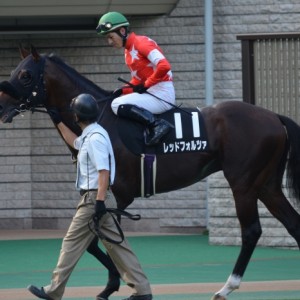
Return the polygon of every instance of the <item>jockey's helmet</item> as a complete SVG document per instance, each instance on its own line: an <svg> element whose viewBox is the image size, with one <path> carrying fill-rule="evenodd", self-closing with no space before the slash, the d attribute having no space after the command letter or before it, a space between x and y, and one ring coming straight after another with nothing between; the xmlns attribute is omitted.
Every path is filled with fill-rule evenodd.
<svg viewBox="0 0 300 300"><path fill-rule="evenodd" d="M130 25L126 17L122 14L118 12L108 12L101 17L96 28L97 33L101 35L104 35L117 29L121 27L126 27L126 28Z"/></svg>

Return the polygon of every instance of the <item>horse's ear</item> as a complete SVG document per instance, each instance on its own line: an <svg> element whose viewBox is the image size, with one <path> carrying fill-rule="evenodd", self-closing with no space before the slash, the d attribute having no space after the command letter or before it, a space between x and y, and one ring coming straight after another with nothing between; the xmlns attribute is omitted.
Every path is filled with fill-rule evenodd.
<svg viewBox="0 0 300 300"><path fill-rule="evenodd" d="M21 44L19 44L19 50L21 57L21 59L25 59L30 53L29 51L24 48L23 48Z"/></svg>
<svg viewBox="0 0 300 300"><path fill-rule="evenodd" d="M40 58L40 56L36 49L33 45L31 45L30 50L31 53L35 61L38 61Z"/></svg>

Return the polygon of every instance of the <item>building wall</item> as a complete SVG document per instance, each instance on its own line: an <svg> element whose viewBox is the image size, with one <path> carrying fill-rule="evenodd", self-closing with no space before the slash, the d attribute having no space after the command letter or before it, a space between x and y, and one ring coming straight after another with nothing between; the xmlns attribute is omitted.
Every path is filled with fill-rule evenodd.
<svg viewBox="0 0 300 300"><path fill-rule="evenodd" d="M0 131L2 142L0 150L0 228L65 228L69 223L79 197L74 188L75 172L68 150L54 129L47 115L37 113L33 114L25 113L23 117L19 116L12 124L2 125ZM143 220L137 223L125 220L123 224L126 229L162 232L196 232L208 225L210 233L210 242L216 244L240 244L240 230L230 189L221 171L200 183L181 190L155 196L148 199L136 199L128 210L142 214ZM215 0L213 9L214 55L214 103L230 100L242 101L241 44L235 37L239 34L265 32L280 32L299 31L299 19L300 5L299 1L261 0L227 0L219 1ZM164 50L172 64L178 104L201 107L205 106L205 95L204 72L205 64L204 31L204 1L194 0L181 0L169 16L141 17L131 18L132 27L136 33L148 35L157 41ZM129 73L123 63L122 53L107 46L104 41L93 33L87 34L50 34L2 35L0 41L0 80L7 79L12 67L17 65L19 58L16 48L20 41L26 45L33 44L43 52L55 52L80 72L105 89L115 89L118 85L117 76L129 79ZM261 207L262 224L264 233L260 243L268 245L295 246L294 241L288 236L284 228Z"/></svg>
<svg viewBox="0 0 300 300"><path fill-rule="evenodd" d="M224 101L231 99L238 100L242 100L241 43L235 39L238 34L264 33L291 32L299 32L300 27L299 23L300 3L297 1L291 1L269 0L262 2L258 0L241 1L235 0L226 0L222 1L214 1L214 55L215 59L214 68L214 92L215 102ZM239 224L237 218L231 191L221 171L209 177L208 181L209 191L209 226L209 239L211 244L223 244L240 245L241 241ZM296 247L296 242L288 234L285 228L275 219L271 215L261 203L259 203L259 210L263 232L258 244L270 246L275 246Z"/></svg>
<svg viewBox="0 0 300 300"><path fill-rule="evenodd" d="M67 228L79 198L74 186L75 176L75 167L72 163L69 151L55 129L47 114L26 112L16 118L12 124L5 124L1 126L2 143L0 161L3 168L0 169L0 203L0 228ZM130 17L131 28L138 34L145 34L157 41L167 55L172 65L177 96L177 102L192 106L201 106L203 102L203 57L199 60L199 53L203 53L203 39L202 35L203 19L203 7L199 1L181 1L170 16ZM6 80L12 70L20 61L18 46L20 42L27 47L32 44L42 53L55 53L78 71L104 89L113 90L122 84L116 79L120 76L127 80L131 76L124 63L123 51L110 48L104 39L92 33L55 33L16 35L2 35L0 41L0 80ZM133 212L142 214L142 221L136 222L125 220L121 222L126 230L165 232L197 232L206 226L206 186L205 181L184 189L151 197L146 199L138 198L128 209Z"/></svg>

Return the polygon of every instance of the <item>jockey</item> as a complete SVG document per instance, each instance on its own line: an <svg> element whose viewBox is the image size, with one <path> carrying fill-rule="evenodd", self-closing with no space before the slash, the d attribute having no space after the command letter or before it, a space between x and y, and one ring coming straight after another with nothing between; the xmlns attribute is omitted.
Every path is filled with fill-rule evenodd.
<svg viewBox="0 0 300 300"><path fill-rule="evenodd" d="M131 72L131 78L130 83L114 91L113 94L115 98L112 102L111 106L114 113L119 116L135 120L145 125L148 130L148 134L145 140L146 145L153 145L158 143L162 137L168 133L172 125L165 120L154 117L154 114L159 114L171 109L171 105L175 103L175 92L172 77L171 67L168 61L155 41L145 36L137 35L129 30L129 23L125 16L117 12L109 12L102 16L96 29L97 33L106 37L109 45L120 49L124 47L125 55L125 62ZM164 101L155 98L157 97Z"/></svg>

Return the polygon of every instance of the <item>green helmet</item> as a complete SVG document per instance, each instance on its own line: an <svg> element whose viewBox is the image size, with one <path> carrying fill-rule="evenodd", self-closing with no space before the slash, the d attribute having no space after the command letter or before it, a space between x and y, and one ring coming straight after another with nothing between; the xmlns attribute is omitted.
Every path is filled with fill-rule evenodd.
<svg viewBox="0 0 300 300"><path fill-rule="evenodd" d="M104 35L117 29L117 28L124 27L128 27L129 23L125 16L120 13L116 12L109 12L105 14L100 18L98 25L96 29L97 33L101 35Z"/></svg>

